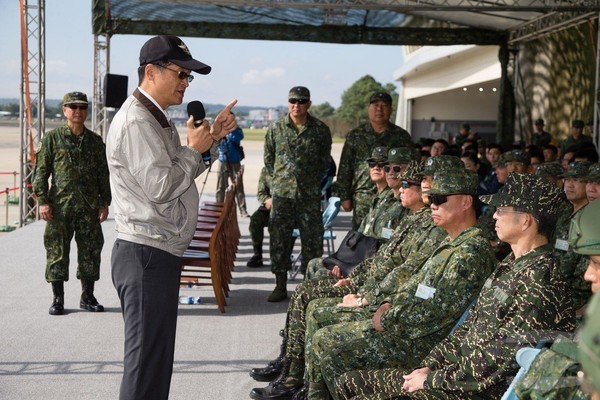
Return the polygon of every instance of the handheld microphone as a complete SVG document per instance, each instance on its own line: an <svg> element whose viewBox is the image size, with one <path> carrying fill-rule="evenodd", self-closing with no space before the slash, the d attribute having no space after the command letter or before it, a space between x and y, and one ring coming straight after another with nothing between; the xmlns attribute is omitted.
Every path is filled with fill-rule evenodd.
<svg viewBox="0 0 600 400"><path fill-rule="evenodd" d="M202 124L204 120L206 115L205 110L203 104L199 101L193 101L187 104L187 108L188 116L193 116L194 120L194 127L198 127ZM202 153L202 157L205 167L209 167L211 163L211 157L210 150Z"/></svg>

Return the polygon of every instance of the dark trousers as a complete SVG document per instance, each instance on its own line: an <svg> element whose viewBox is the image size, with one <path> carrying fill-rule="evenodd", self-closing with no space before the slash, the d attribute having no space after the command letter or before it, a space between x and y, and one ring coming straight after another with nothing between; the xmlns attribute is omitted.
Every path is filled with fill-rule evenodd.
<svg viewBox="0 0 600 400"><path fill-rule="evenodd" d="M167 252L155 248L118 239L114 244L111 258L113 283L120 298L124 322L124 369L119 400L157 400L168 399L173 366L178 304L181 259Z"/></svg>

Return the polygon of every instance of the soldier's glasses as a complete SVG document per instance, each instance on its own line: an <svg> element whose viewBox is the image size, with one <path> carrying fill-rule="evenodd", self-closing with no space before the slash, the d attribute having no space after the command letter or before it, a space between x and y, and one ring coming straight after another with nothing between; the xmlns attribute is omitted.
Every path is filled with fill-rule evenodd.
<svg viewBox="0 0 600 400"><path fill-rule="evenodd" d="M420 183L412 182L404 180L401 182L401 186L403 189L407 189L411 187L412 186L420 186Z"/></svg>
<svg viewBox="0 0 600 400"><path fill-rule="evenodd" d="M69 104L69 105L64 106L69 108L72 110L78 110L76 109L82 110L86 110L88 109L88 105L82 104L76 105L78 104Z"/></svg>
<svg viewBox="0 0 600 400"><path fill-rule="evenodd" d="M384 162L368 161L368 164L369 168L374 168L376 167L383 168L388 164Z"/></svg>
<svg viewBox="0 0 600 400"><path fill-rule="evenodd" d="M383 167L384 171L384 172L388 173L388 172L392 171L396 173L400 173L402 169L402 167L397 165L393 166L392 166L387 165Z"/></svg>
<svg viewBox="0 0 600 400"><path fill-rule="evenodd" d="M310 101L307 99L300 99L292 98L288 100L290 104L294 104L299 103L297 104L304 105L306 104Z"/></svg>
<svg viewBox="0 0 600 400"><path fill-rule="evenodd" d="M176 70L160 64L155 64L160 67L171 71L177 73L177 76L179 80L185 80L189 83L193 82L194 76L183 71Z"/></svg>
<svg viewBox="0 0 600 400"><path fill-rule="evenodd" d="M449 197L457 194L451 194L441 195L437 194L439 195L429 195L428 197L430 205L434 205L438 206L447 202Z"/></svg>

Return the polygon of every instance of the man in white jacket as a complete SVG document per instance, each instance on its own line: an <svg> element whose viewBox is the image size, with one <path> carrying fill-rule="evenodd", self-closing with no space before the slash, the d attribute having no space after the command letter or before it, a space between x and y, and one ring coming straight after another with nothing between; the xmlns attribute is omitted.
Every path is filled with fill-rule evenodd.
<svg viewBox="0 0 600 400"><path fill-rule="evenodd" d="M112 251L112 279L120 299L124 318L124 370L119 400L150 399L167 399L173 367L181 257L191 240L195 229L199 197L194 179L206 169L201 154L210 151L212 162L218 157L217 145L221 138L237 127L231 109L237 101L233 101L216 117L212 127L206 120L196 128L192 116L187 122L187 146L182 146L176 129L164 111L170 106L181 104L186 90L193 78L190 73L208 74L212 68L193 59L186 45L176 36L157 36L147 41L140 50L139 86L125 102L115 116L108 133L106 146L111 185L113 191L117 238Z"/></svg>

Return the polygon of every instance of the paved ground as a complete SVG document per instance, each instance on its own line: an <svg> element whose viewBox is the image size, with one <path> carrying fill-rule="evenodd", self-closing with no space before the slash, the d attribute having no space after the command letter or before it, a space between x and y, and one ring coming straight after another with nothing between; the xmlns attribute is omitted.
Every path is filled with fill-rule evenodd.
<svg viewBox="0 0 600 400"><path fill-rule="evenodd" d="M110 278L110 248L115 239L113 219L103 223L106 243L103 251L101 280L97 284L96 295L106 309L105 313L94 314L78 310L80 287L73 268L65 288L67 314L59 317L47 315L51 299L51 289L44 279L45 252L42 241L44 222L37 222L0 236L0 296L2 300L0 338L0 399L34 399L57 400L72 399L99 400L116 399L122 370L123 326L118 299ZM242 236L225 314L219 313L210 287L194 292L202 297L204 304L180 306L171 399L235 400L247 398L252 387L261 386L249 377L248 370L254 366L261 366L278 353L279 342L278 331L284 323L287 302L271 304L265 301L274 286L274 279L268 268L251 270L244 266L252 253L248 230L248 219L239 219ZM249 212L255 210L258 204L255 197L257 178L262 162L262 142L245 142L244 147L247 155L245 180ZM338 239L350 225L350 215L342 212L336 221ZM204 192L204 200L212 200L215 186L214 173L208 177ZM339 160L340 144L334 146L334 159ZM202 176L198 181L199 188L204 184ZM76 253L72 250L71 259L76 260ZM287 286L291 293L295 284ZM186 289L181 294L193 293Z"/></svg>

